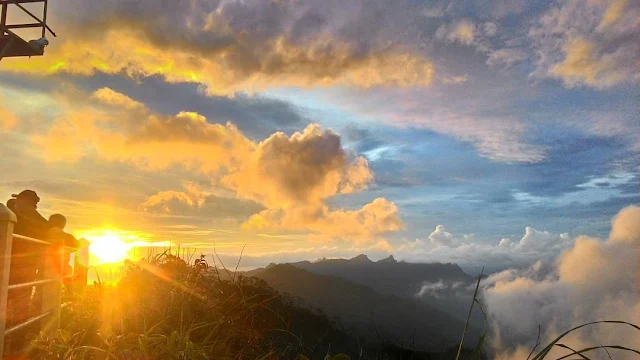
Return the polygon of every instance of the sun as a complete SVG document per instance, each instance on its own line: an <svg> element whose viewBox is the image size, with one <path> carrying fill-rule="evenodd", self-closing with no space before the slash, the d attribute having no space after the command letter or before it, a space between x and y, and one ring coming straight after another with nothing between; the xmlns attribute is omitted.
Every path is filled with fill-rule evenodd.
<svg viewBox="0 0 640 360"><path fill-rule="evenodd" d="M116 230L101 229L88 232L82 236L89 241L90 263L93 265L120 263L129 257L129 251L133 248L134 244L124 241L126 235Z"/></svg>

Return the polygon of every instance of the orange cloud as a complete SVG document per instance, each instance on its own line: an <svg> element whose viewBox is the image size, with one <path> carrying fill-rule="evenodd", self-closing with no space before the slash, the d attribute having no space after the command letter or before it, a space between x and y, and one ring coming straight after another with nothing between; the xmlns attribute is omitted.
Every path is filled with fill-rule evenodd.
<svg viewBox="0 0 640 360"><path fill-rule="evenodd" d="M361 87L386 86L428 86L432 81L434 70L432 63L423 57L395 50L373 50L364 54L350 44L325 36L310 39L302 45L294 44L283 36L256 43L239 34L230 35L230 44L223 46L216 44L180 44L169 41L163 42L148 36L146 32L130 24L114 24L114 28L108 27L99 35L81 37L69 31L69 37L48 47L46 56L29 59L12 59L8 71L42 74L69 73L75 75L90 76L98 72L113 74L124 73L132 77L145 76L162 76L168 82L189 82L203 84L209 94L232 94L237 91L257 91L273 86L296 86L300 87L342 85Z"/></svg>
<svg viewBox="0 0 640 360"><path fill-rule="evenodd" d="M601 31L605 29L619 20L622 16L624 10L627 4L627 0L611 0L609 4L604 14L603 14L601 22L598 26L598 30Z"/></svg>
<svg viewBox="0 0 640 360"><path fill-rule="evenodd" d="M331 210L324 204L305 206L285 209L279 208L265 210L251 217L242 227L255 230L272 229L286 229L303 230L335 238L343 238L352 239L359 243L367 243L378 242L384 234L401 230L404 226L400 218L396 205L383 198L379 198L357 210Z"/></svg>
<svg viewBox="0 0 640 360"><path fill-rule="evenodd" d="M7 109L2 106L0 106L0 132L12 129L14 127L15 127L18 122L18 120L17 116Z"/></svg>
<svg viewBox="0 0 640 360"><path fill-rule="evenodd" d="M170 204L174 201L189 207L199 208L203 206L206 200L207 193L201 190L201 188L197 184L189 182L184 182L182 186L186 189L183 191L162 191L155 194L148 198L140 207L145 211L149 211L152 209L156 210L159 209L163 212L168 213L172 212Z"/></svg>
<svg viewBox="0 0 640 360"><path fill-rule="evenodd" d="M172 116L157 114L124 95L108 89L101 89L89 96L81 97L77 94L71 99L59 98L68 109L65 114L55 120L47 134L34 136L33 141L43 149L43 158L52 161L76 161L81 158L93 154L107 161L129 162L146 169L155 170L162 169L174 164L178 164L207 173L219 171L221 167L233 168L235 163L247 155L253 144L231 123L224 125L208 123L203 116L192 112L181 112Z"/></svg>
<svg viewBox="0 0 640 360"><path fill-rule="evenodd" d="M563 79L566 84L573 85L584 83L596 87L606 87L611 86L624 80L627 75L624 71L615 71L618 62L616 53L598 56L596 54L594 44L582 38L575 38L565 44L564 51L566 55L564 61L551 67L550 72L552 75Z"/></svg>
<svg viewBox="0 0 640 360"><path fill-rule="evenodd" d="M534 51L538 56L535 74L541 76L548 76L560 79L567 87L584 86L602 89L624 83L638 81L638 60L640 53L640 45L636 39L640 26L637 20L640 16L640 7L630 6L627 0L593 0L589 1L567 0L554 5L545 13L539 17L539 21L530 28L528 36L534 42Z"/></svg>
<svg viewBox="0 0 640 360"><path fill-rule="evenodd" d="M329 130L322 130L318 124L311 124L302 132L296 132L290 138L279 131L257 145L240 170L224 177L221 182L226 186L237 191L238 195L261 203L269 207L287 208L299 204L317 203L326 198L341 193L350 193L364 189L373 177L366 160L362 157L350 158L341 145L340 137Z"/></svg>
<svg viewBox="0 0 640 360"><path fill-rule="evenodd" d="M245 224L245 229L277 229L304 230L333 237L350 238L362 242L379 239L382 234L402 229L402 224L395 205L381 198L355 211L330 210L323 200L338 194L346 194L364 190L374 177L365 158L347 153L342 146L340 136L315 124L289 136L279 132L258 143L246 138L233 124L222 125L209 123L201 114L184 111L172 116L155 113L127 96L105 88L88 95L72 94L70 99L60 96L68 111L53 122L47 133L35 136L32 141L42 149L42 156L49 161L75 161L88 156L95 156L104 160L132 163L144 169L158 171L173 165L181 165L193 171L210 176L213 182L218 182L242 199L252 200L264 206L265 210L251 217ZM185 191L162 191L148 198L140 207L145 210L150 209L171 212L171 206L201 207L208 194L193 184L184 183ZM64 102L73 102L73 108Z"/></svg>

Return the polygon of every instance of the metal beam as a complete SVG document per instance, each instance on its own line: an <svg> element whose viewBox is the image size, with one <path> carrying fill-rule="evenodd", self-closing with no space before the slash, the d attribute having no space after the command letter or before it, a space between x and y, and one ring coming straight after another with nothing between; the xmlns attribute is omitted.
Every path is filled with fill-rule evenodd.
<svg viewBox="0 0 640 360"><path fill-rule="evenodd" d="M32 13L27 9L21 5L20 6L21 1L26 1L24 0L0 0L1 1L3 6L7 4L12 4L18 7L24 12L30 16L35 20L42 23L42 26L48 30L54 37L58 37L57 36L50 27L41 21L37 16ZM41 2L45 0L40 0L37 2Z"/></svg>
<svg viewBox="0 0 640 360"><path fill-rule="evenodd" d="M32 28L42 28L44 24L40 23L30 23L28 24L19 24L5 25L5 28L8 29L13 29Z"/></svg>
<svg viewBox="0 0 640 360"><path fill-rule="evenodd" d="M6 25L7 9L7 4L2 3L0 13L0 29L1 29ZM2 31L1 33L0 31L0 36L4 35L4 31Z"/></svg>
<svg viewBox="0 0 640 360"><path fill-rule="evenodd" d="M45 0L0 0L0 4L10 4L21 3L19 4L26 3L35 3L42 2Z"/></svg>
<svg viewBox="0 0 640 360"><path fill-rule="evenodd" d="M47 15L48 1L46 0L44 0L44 4L43 15L42 24L44 25L42 29L41 37L44 38L46 33L46 27Z"/></svg>

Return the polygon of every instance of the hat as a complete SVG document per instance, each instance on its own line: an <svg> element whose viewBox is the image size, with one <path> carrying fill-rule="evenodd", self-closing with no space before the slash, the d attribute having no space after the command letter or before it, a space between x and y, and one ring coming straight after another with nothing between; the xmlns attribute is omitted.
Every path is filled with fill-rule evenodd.
<svg viewBox="0 0 640 360"><path fill-rule="evenodd" d="M18 199L21 198L31 198L37 200L35 201L39 201L40 199L35 191L31 190L25 190L17 194L12 194L11 196Z"/></svg>

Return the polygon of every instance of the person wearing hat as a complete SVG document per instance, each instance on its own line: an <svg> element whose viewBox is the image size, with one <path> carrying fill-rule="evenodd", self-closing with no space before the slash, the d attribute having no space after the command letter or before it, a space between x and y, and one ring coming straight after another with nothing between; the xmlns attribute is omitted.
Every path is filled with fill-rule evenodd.
<svg viewBox="0 0 640 360"><path fill-rule="evenodd" d="M34 190L25 190L11 196L15 200L11 210L16 214L17 222L14 227L14 233L21 235L43 240L47 239L52 226L36 209L40 199ZM11 257L9 283L14 284L31 282L37 280L37 270L44 262L45 252L41 245L25 241L13 241ZM23 322L30 318L29 309L32 289L29 287L12 290L8 298L11 310L7 318L8 324L15 324ZM26 337L29 330L18 332L11 337L11 348L20 349L26 344Z"/></svg>
<svg viewBox="0 0 640 360"><path fill-rule="evenodd" d="M18 221L14 228L14 233L40 239L44 239L52 226L50 224L37 210L37 206L40 200L36 192L32 190L25 190L17 194L13 194L12 197L15 198L14 213L15 211Z"/></svg>

